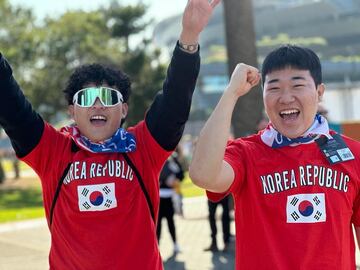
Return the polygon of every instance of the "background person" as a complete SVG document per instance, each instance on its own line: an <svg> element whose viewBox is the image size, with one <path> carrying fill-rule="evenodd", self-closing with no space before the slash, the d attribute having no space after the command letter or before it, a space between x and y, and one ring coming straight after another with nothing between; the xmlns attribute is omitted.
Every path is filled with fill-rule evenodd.
<svg viewBox="0 0 360 270"><path fill-rule="evenodd" d="M229 200L229 196L227 196L220 200L221 201L213 202L208 199L208 204L209 216L208 216L211 232L211 243L209 247L203 250L206 251L216 252L219 251L217 240L217 235L216 214L216 210L219 205L221 205L222 209L221 224L222 222L222 233L224 246L223 249L224 252L228 251L230 242L230 217Z"/></svg>
<svg viewBox="0 0 360 270"><path fill-rule="evenodd" d="M181 165L174 154L168 158L168 159L165 163L163 168L160 174L159 180L160 184L160 203L158 220L157 225L157 237L158 241L160 241L162 226L162 220L164 217L167 221L169 232L171 236L174 246L174 255L181 251L176 236L176 229L174 219L175 210L175 203L179 204L181 202L176 196L174 202L174 196L178 195L175 189L184 178L184 173L183 169ZM180 205L176 205L179 208L176 210L181 210Z"/></svg>

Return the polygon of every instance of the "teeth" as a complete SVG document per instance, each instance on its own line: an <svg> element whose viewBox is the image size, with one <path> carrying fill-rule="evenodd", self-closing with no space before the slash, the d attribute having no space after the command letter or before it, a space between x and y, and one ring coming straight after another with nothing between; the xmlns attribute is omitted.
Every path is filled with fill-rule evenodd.
<svg viewBox="0 0 360 270"><path fill-rule="evenodd" d="M106 122L106 117L101 115L95 115L93 116L92 116L90 120L105 120Z"/></svg>
<svg viewBox="0 0 360 270"><path fill-rule="evenodd" d="M287 110L280 112L280 114L284 114L289 115L289 114L298 113L299 111L294 109L292 110Z"/></svg>

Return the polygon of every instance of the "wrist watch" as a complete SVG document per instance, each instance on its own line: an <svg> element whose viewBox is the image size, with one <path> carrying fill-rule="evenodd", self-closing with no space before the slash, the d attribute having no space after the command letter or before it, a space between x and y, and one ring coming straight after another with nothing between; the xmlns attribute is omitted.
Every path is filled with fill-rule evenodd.
<svg viewBox="0 0 360 270"><path fill-rule="evenodd" d="M180 48L187 52L188 52L192 53L197 51L198 49L198 44L184 44L179 41L179 44Z"/></svg>

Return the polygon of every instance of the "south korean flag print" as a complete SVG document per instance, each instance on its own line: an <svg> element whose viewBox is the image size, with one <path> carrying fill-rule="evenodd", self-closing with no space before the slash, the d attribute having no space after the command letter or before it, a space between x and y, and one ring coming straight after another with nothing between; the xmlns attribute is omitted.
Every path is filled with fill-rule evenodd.
<svg viewBox="0 0 360 270"><path fill-rule="evenodd" d="M286 208L287 216L287 223L311 223L326 222L326 208L325 197L324 193L313 193L311 194L300 194L292 195L287 197L287 204Z"/></svg>
<svg viewBox="0 0 360 270"><path fill-rule="evenodd" d="M83 185L77 187L78 191L78 203L80 211L102 211L117 207L117 203L115 195L115 183L106 183L108 184L90 185Z"/></svg>

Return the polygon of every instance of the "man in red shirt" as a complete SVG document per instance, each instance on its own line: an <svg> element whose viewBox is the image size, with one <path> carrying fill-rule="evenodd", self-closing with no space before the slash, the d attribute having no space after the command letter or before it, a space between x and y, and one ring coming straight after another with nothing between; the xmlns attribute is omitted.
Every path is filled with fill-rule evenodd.
<svg viewBox="0 0 360 270"><path fill-rule="evenodd" d="M323 96L325 88L322 80L320 59L310 49L289 45L276 49L267 56L262 66L263 94L265 109L270 121L269 125L256 135L228 141L231 117L236 101L260 81L260 74L256 68L243 64L238 64L233 73L229 84L215 109L200 134L190 167L190 176L195 184L206 189L209 198L216 201L231 193L235 203L236 242L236 269L275 269L279 270L298 269L355 269L355 247L352 224L359 239L360 231L360 173L360 143L329 130L327 120L317 113L318 105Z"/></svg>
<svg viewBox="0 0 360 270"><path fill-rule="evenodd" d="M189 113L192 95L199 70L200 62L198 44L199 35L207 23L218 0L189 0L183 15L182 31L174 51L162 92L157 95L144 120L126 130L120 127L128 112L128 100L130 93L130 80L122 71L97 64L85 65L77 68L70 78L64 91L69 105L69 111L76 124L58 131L45 121L32 109L31 104L27 101L12 74L12 70L6 59L0 53L0 93L3 103L0 109L0 123L10 138L17 156L31 166L39 176L42 184L45 211L51 236L51 248L49 256L50 269L140 269L159 270L163 268L156 238L156 224L159 202L159 187L158 176L163 164L179 142Z"/></svg>

